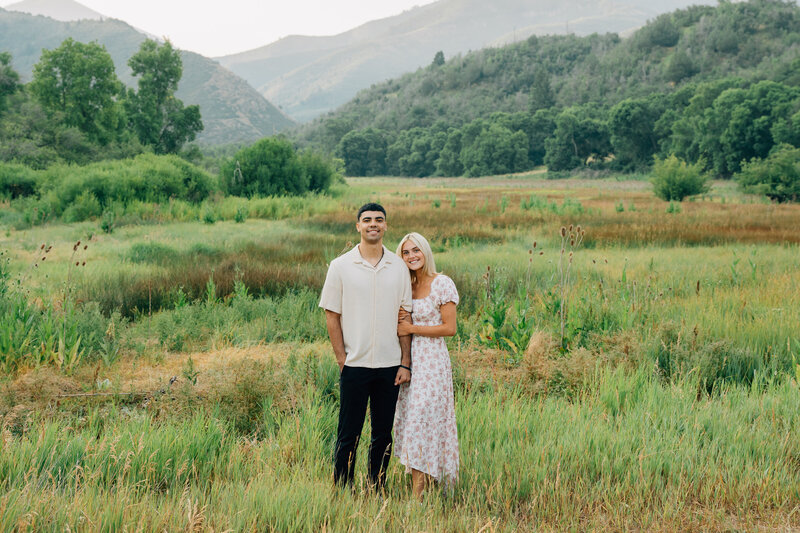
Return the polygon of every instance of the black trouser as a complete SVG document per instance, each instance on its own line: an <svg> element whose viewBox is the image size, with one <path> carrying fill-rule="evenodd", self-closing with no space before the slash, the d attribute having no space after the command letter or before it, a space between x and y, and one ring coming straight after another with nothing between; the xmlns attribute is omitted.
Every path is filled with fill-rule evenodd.
<svg viewBox="0 0 800 533"><path fill-rule="evenodd" d="M394 385L398 366L383 368L369 368L344 366L340 378L340 407L338 431L335 452L334 479L337 484L352 484L354 477L354 468L356 453L366 413L367 404L369 401L371 420L371 441L369 449L369 462L368 473L371 481L377 489L385 483L386 470L391 456L392 430L399 387Z"/></svg>

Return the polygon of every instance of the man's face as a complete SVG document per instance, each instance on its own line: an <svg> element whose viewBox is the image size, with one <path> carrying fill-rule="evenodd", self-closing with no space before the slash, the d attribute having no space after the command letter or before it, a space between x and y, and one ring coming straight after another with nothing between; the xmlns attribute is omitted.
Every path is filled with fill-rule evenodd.
<svg viewBox="0 0 800 533"><path fill-rule="evenodd" d="M364 211L356 225L356 229L360 234L362 239L365 243L372 244L380 243L387 228L385 216L381 211Z"/></svg>

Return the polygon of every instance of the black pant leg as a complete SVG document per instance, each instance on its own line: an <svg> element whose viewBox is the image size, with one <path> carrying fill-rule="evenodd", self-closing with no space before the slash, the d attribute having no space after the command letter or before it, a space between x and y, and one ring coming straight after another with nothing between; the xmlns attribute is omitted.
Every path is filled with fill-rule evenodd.
<svg viewBox="0 0 800 533"><path fill-rule="evenodd" d="M369 452L369 476L372 483L378 488L385 484L386 471L391 457L392 443L392 431L397 400L399 392L399 386L394 385L398 367L375 369L373 377L370 381L371 440Z"/></svg>
<svg viewBox="0 0 800 533"><path fill-rule="evenodd" d="M366 413L368 398L368 385L369 369L345 366L340 376L340 408L334 466L334 479L336 484L352 484L354 477L354 471L356 452Z"/></svg>

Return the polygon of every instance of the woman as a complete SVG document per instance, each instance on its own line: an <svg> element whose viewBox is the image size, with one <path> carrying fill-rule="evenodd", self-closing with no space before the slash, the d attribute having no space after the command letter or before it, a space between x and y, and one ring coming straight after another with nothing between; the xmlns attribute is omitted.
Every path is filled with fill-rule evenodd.
<svg viewBox="0 0 800 533"><path fill-rule="evenodd" d="M412 475L412 487L415 497L420 498L426 487L434 480L450 486L457 481L459 457L451 365L444 337L456 334L456 308L459 298L455 285L449 277L436 272L433 255L428 241L418 233L409 233L401 241L396 251L409 268L412 284L413 309L412 314L413 324L403 320L402 311L398 326L398 335L413 335L412 348L412 376L410 384L400 387L394 426L394 450L400 461Z"/></svg>

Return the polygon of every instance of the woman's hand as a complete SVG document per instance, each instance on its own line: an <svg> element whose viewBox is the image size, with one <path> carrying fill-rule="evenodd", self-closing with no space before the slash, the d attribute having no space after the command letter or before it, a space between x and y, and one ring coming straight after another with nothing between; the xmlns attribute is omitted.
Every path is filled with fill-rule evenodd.
<svg viewBox="0 0 800 533"><path fill-rule="evenodd" d="M410 321L410 313L409 313L402 308L400 308L398 316L398 323L405 321Z"/></svg>
<svg viewBox="0 0 800 533"><path fill-rule="evenodd" d="M409 335L413 334L413 324L408 321L400 321L397 328L398 336L402 336Z"/></svg>

